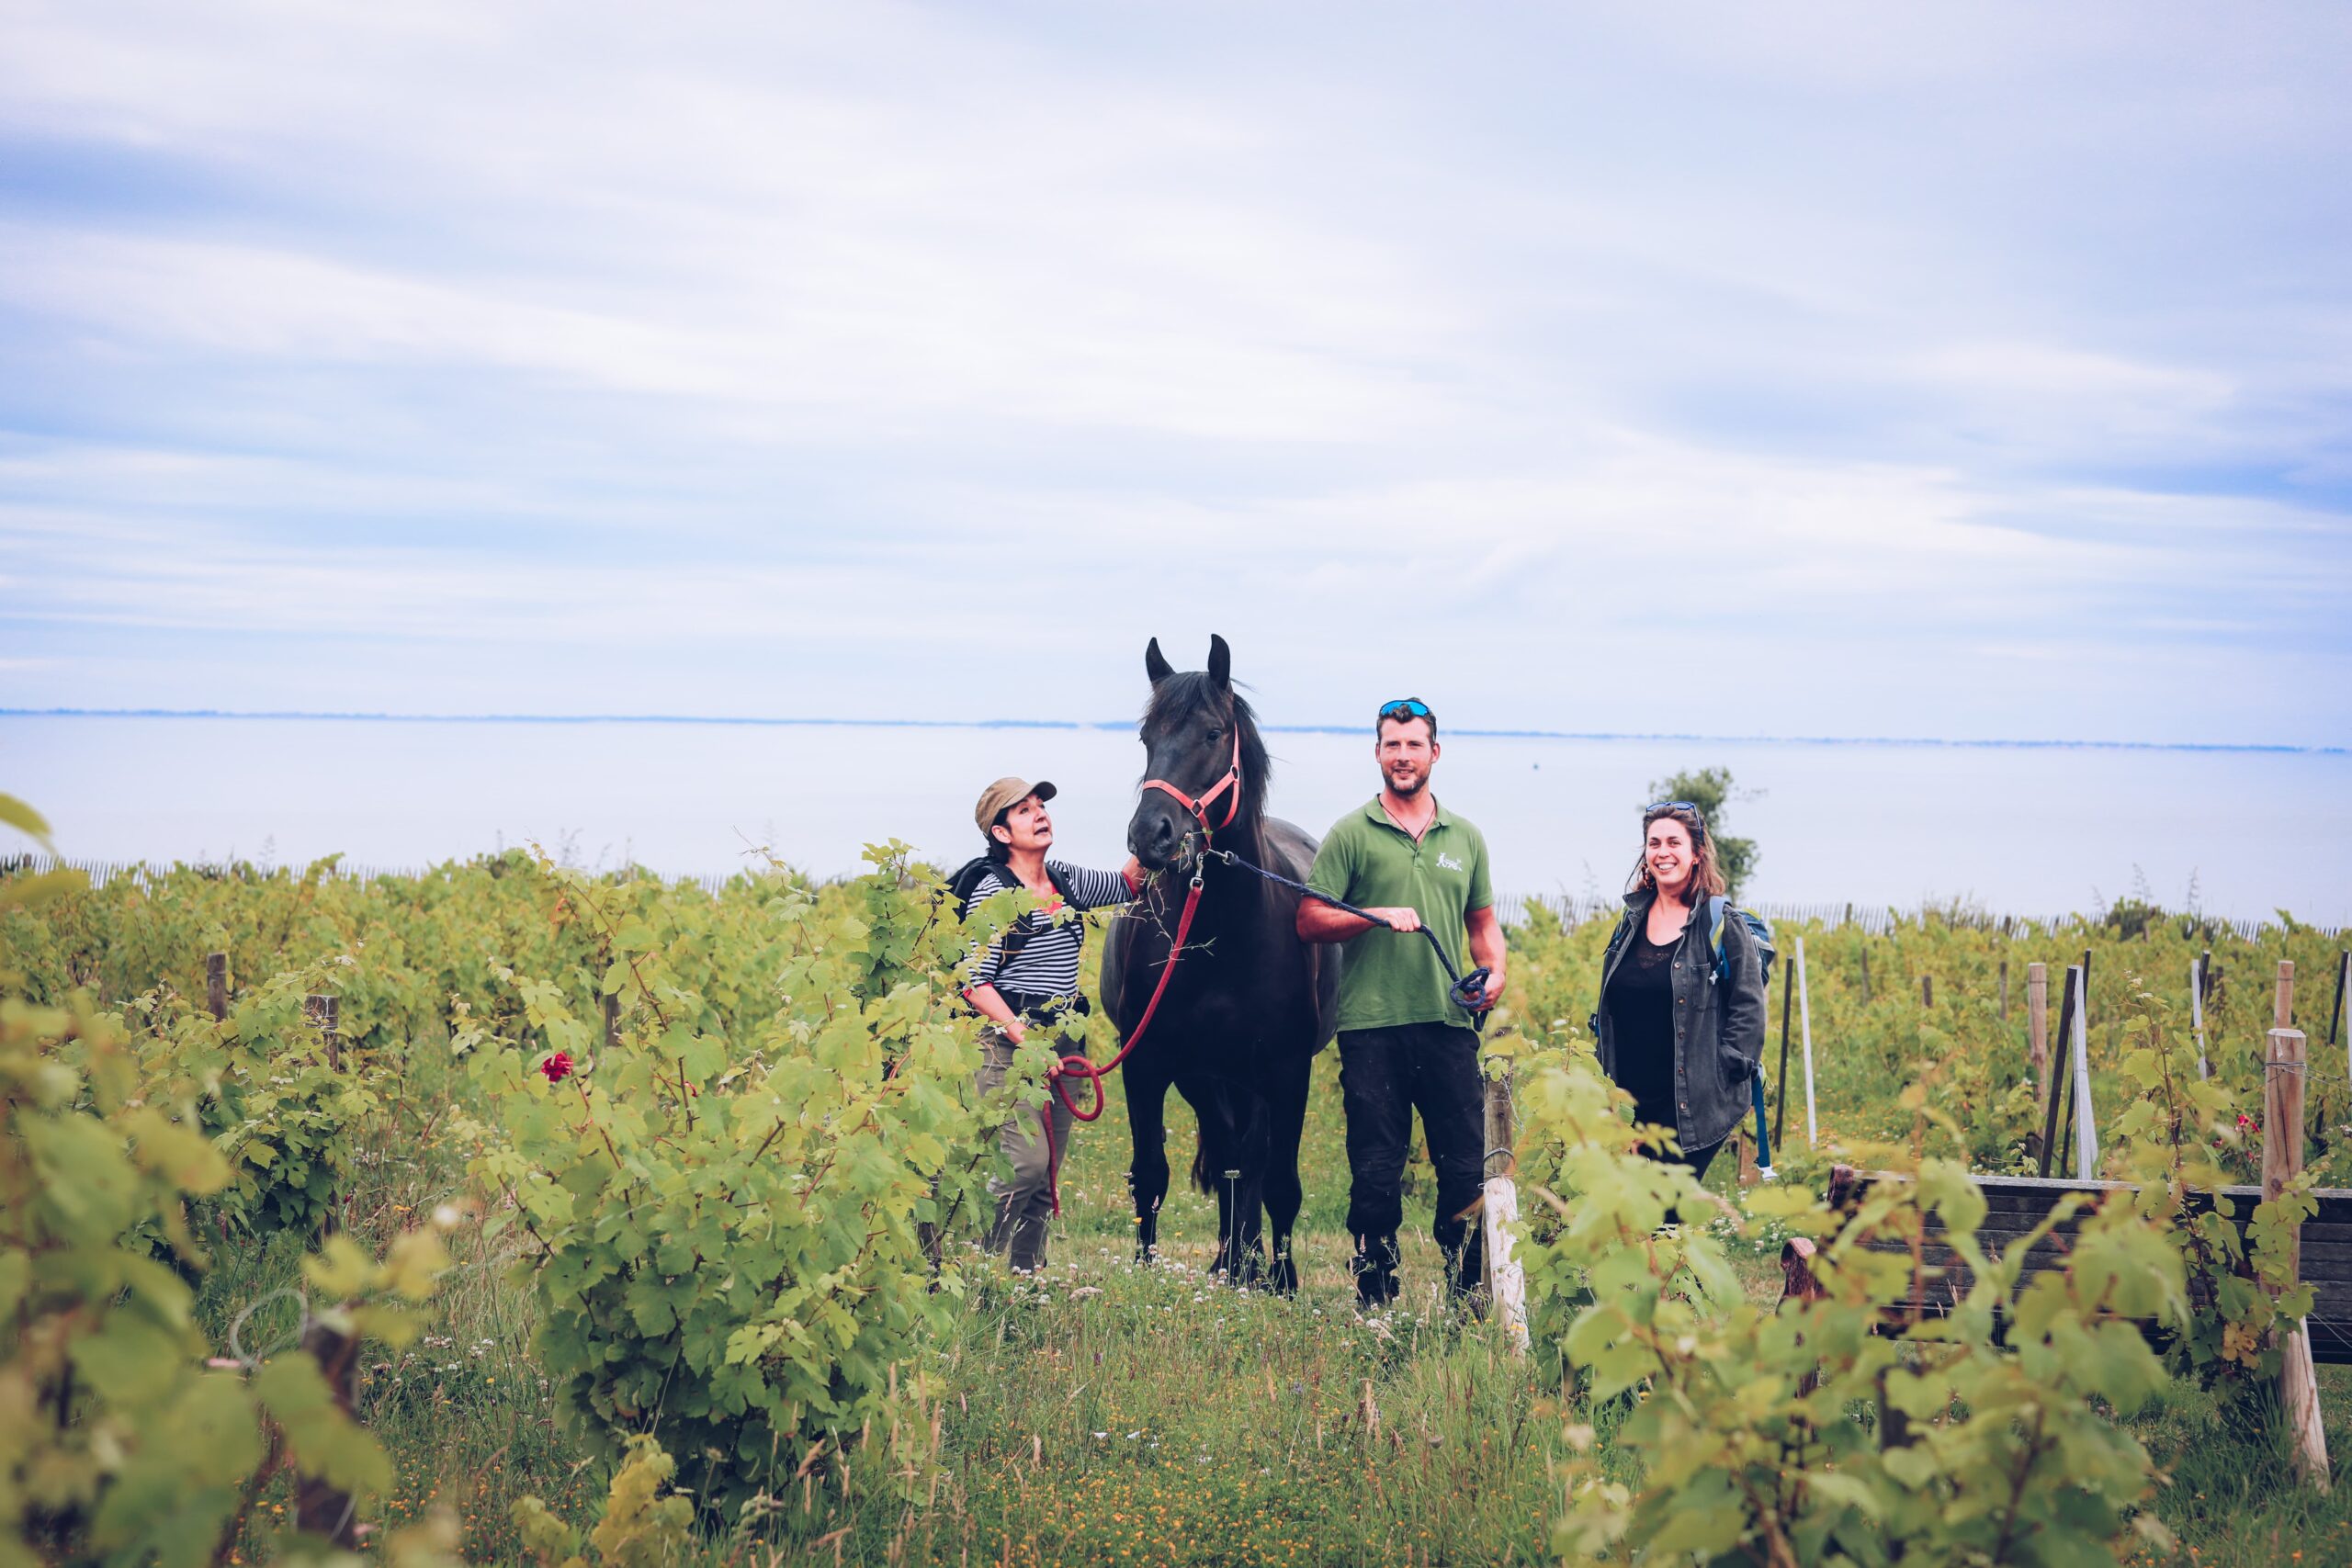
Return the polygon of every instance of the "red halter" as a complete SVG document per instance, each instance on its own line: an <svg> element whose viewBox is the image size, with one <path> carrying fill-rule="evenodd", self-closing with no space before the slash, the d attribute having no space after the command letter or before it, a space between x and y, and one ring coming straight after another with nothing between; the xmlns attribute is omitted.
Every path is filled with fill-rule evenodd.
<svg viewBox="0 0 2352 1568"><path fill-rule="evenodd" d="M1158 789L1174 797L1194 818L1205 838L1212 830L1207 820L1208 808L1220 795L1231 792L1224 817L1218 827L1229 827L1237 816L1239 803L1238 785L1241 777L1239 736L1238 724L1234 732L1232 761L1226 773L1203 795L1195 798L1167 781L1156 778L1148 779L1141 784L1143 789Z"/></svg>

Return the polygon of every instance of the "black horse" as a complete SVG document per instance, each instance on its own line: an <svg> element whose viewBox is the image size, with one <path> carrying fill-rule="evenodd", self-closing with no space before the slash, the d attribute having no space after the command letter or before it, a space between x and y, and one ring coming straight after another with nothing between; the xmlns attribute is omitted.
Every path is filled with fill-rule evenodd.
<svg viewBox="0 0 2352 1568"><path fill-rule="evenodd" d="M1101 985L1103 1004L1125 1042L1133 1036L1169 962L1186 901L1199 888L1192 926L1147 1031L1125 1066L1134 1152L1130 1173L1141 1258L1156 1254L1159 1211L1169 1187L1163 1100L1172 1083L1196 1112L1201 1133L1192 1177L1219 1201L1217 1266L1239 1284L1263 1279L1278 1291L1297 1286L1290 1236L1304 1197L1297 1168L1313 1055L1331 1038L1338 978L1338 949L1302 943L1294 932L1296 893L1201 852L1204 845L1303 882L1312 864L1317 840L1294 825L1264 817L1270 762L1249 705L1234 691L1226 641L1213 636L1206 672L1174 671L1153 639L1145 655L1152 688L1139 734L1147 750L1146 784L1128 831L1129 849L1156 874L1145 897L1113 924L1105 942Z"/></svg>

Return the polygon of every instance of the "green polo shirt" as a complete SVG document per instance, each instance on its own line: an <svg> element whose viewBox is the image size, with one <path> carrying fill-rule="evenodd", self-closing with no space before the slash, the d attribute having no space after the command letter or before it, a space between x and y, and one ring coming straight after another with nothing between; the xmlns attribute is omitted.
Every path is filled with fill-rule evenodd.
<svg viewBox="0 0 2352 1568"><path fill-rule="evenodd" d="M1395 825L1376 798L1340 819L1322 841L1308 880L1313 888L1360 907L1411 907L1435 933L1459 973L1470 969L1465 914L1493 902L1487 854L1483 836L1474 825L1439 806L1419 841ZM1337 1029L1347 1032L1437 1021L1469 1029L1473 1015L1450 998L1448 979L1426 937L1374 928L1348 941L1342 948Z"/></svg>

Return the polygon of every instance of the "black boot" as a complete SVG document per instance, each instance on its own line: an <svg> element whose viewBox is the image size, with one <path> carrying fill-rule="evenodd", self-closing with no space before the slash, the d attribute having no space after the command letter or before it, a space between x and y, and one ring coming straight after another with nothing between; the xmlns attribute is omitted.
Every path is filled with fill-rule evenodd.
<svg viewBox="0 0 2352 1568"><path fill-rule="evenodd" d="M1396 1235L1392 1232L1381 1236L1357 1236L1357 1249L1351 1267L1356 1280L1360 1309L1382 1308L1396 1299L1400 1291L1397 1276L1399 1251Z"/></svg>

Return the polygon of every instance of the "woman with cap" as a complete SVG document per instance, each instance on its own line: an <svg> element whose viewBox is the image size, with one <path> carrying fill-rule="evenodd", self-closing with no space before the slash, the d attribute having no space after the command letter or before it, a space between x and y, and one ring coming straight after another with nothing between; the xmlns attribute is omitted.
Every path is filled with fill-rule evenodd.
<svg viewBox="0 0 2352 1568"><path fill-rule="evenodd" d="M1078 985L1085 923L1063 914L1126 903L1139 892L1147 875L1132 855L1118 872L1093 871L1046 859L1054 830L1045 806L1057 794L1054 784L1006 777L990 784L976 803L976 822L988 841L987 863L971 882L965 907L977 907L997 892L1023 886L1044 902L997 934L970 962L965 997L986 1020L979 1088L985 1095L1003 1086L1018 1046L1032 1028L1046 1028L1057 1034L1056 1055L1085 1054L1083 1017L1091 1010ZM1023 1109L1007 1120L999 1145L1012 1167L1011 1179L991 1184L998 1209L988 1244L991 1250L1008 1250L1013 1268L1033 1270L1045 1263L1046 1223L1052 1212L1054 1168L1068 1145L1073 1119L1058 1095L1049 1095L1042 1112ZM1050 1116L1050 1142L1043 1121Z"/></svg>
<svg viewBox="0 0 2352 1568"><path fill-rule="evenodd" d="M1726 889L1712 839L1698 807L1688 801L1668 801L1644 808L1644 846L1624 897L1626 909L1602 959L1600 1006L1593 1018L1600 1062L1611 1078L1635 1097L1634 1122L1675 1131L1680 1153L1655 1157L1680 1160L1702 1180L1709 1165L1749 1104L1748 1083L1762 1055L1766 1024L1762 954L1742 919L1722 921L1723 963L1719 965L1702 904Z"/></svg>

